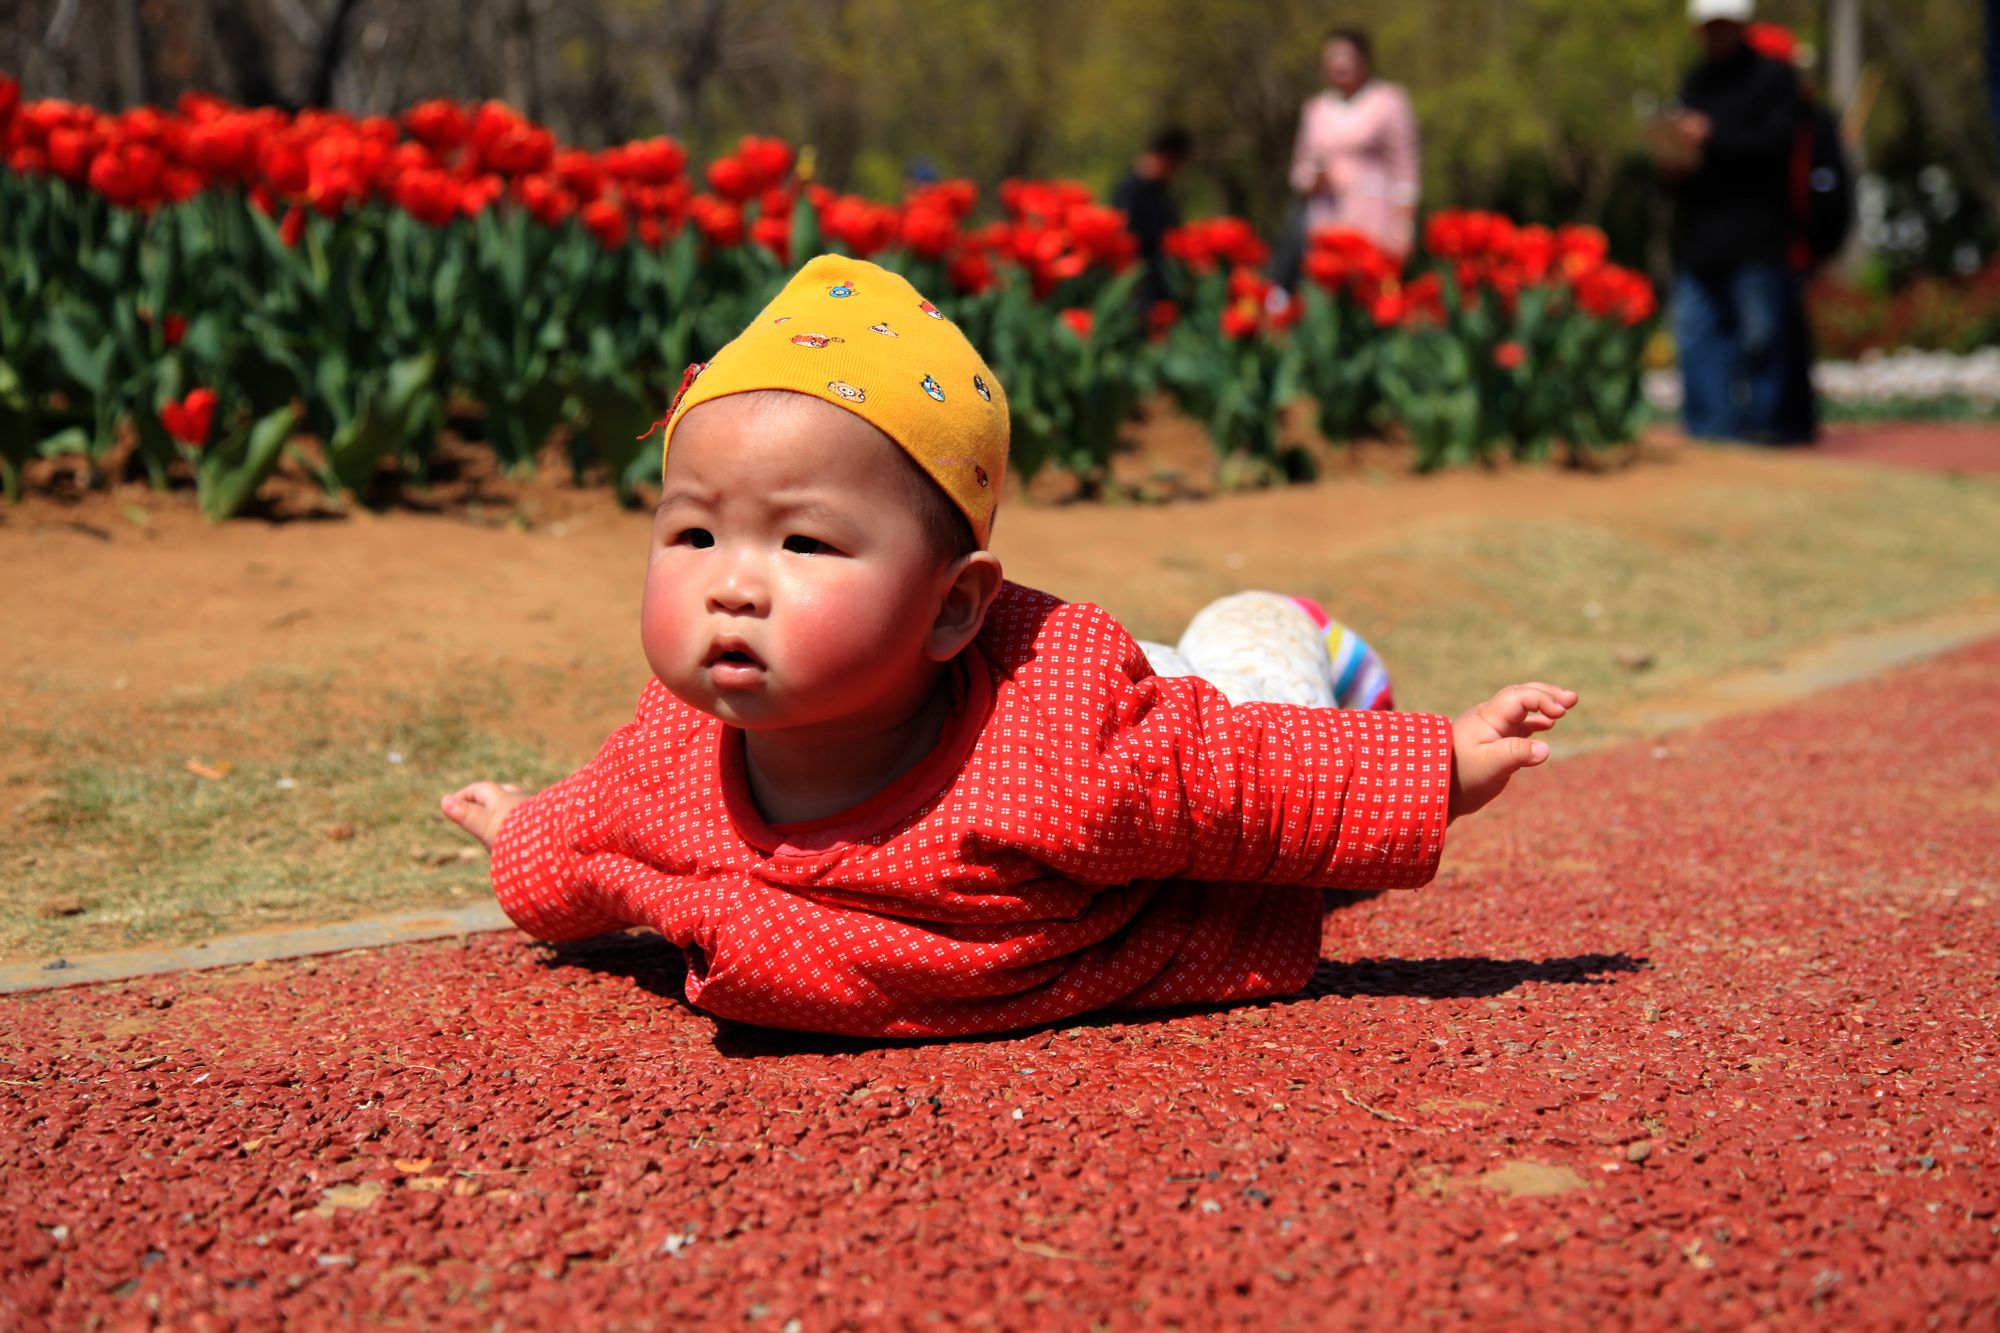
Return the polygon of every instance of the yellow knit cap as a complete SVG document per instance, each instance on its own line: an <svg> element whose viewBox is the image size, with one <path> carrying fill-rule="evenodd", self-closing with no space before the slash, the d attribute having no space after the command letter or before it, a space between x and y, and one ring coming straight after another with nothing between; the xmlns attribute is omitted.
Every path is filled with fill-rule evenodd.
<svg viewBox="0 0 2000 1333"><path fill-rule="evenodd" d="M904 278L867 261L824 254L807 262L753 322L703 367L692 367L667 418L663 466L676 424L694 405L731 394L774 389L808 394L851 411L890 436L966 515L978 544L988 543L1008 455L1009 419L1005 396L994 374L963 334Z"/></svg>

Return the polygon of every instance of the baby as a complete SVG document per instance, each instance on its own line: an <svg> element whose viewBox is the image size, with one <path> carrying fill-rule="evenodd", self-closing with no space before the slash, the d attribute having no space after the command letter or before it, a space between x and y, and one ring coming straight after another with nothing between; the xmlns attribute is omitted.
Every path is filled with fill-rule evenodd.
<svg viewBox="0 0 2000 1333"><path fill-rule="evenodd" d="M1159 676L1137 643L1105 612L1008 583L987 544L1008 456L1008 412L1002 388L968 341L902 278L861 260L817 257L706 368L692 367L665 422L664 489L654 522L640 623L653 674L636 711L584 769L539 794L481 781L442 798L443 813L489 846L498 901L523 931L552 942L649 925L688 954L687 999L715 1015L770 1026L870 1036L954 1035L1034 1026L1091 1011L1254 1000L1299 990L1318 963L1322 888L1418 887L1434 875L1448 821L1494 800L1516 770L1544 762L1549 748L1535 737L1577 703L1574 692L1543 684L1513 685L1458 718L1230 700L1199 676Z"/></svg>

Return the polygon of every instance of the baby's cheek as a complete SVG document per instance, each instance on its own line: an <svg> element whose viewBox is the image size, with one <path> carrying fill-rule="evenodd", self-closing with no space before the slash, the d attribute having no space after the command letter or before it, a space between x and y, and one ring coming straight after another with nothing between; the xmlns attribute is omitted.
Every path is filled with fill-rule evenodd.
<svg viewBox="0 0 2000 1333"><path fill-rule="evenodd" d="M648 575L642 600L640 629L643 649L656 674L665 681L688 654L687 645L693 619L684 597L677 596L672 580L664 578L656 571Z"/></svg>
<svg viewBox="0 0 2000 1333"><path fill-rule="evenodd" d="M855 653L860 646L874 640L869 612L865 606L848 602L823 588L794 601L786 618L786 648L800 665L833 666Z"/></svg>
<svg viewBox="0 0 2000 1333"><path fill-rule="evenodd" d="M839 671L850 665L865 665L879 659L894 638L895 597L874 581L862 578L822 578L792 591L785 619L787 647L796 664L818 670Z"/></svg>

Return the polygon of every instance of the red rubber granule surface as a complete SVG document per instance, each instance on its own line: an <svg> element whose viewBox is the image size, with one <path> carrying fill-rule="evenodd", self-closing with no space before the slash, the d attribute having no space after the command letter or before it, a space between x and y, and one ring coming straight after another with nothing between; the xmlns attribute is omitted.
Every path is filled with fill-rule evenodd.
<svg viewBox="0 0 2000 1333"><path fill-rule="evenodd" d="M690 1318L755 1329L898 1325L1284 1327L1433 1325L1992 1328L2000 1319L1998 1151L2000 936L2000 640L1780 711L1563 762L1456 830L1441 883L1330 910L1323 966L1305 997L1261 1007L1083 1024L982 1041L876 1046L721 1026L674 1000L679 973L641 940L556 953L511 934L6 1000L0 1010L0 1321L11 1327L381 1322L410 1326L653 1327Z"/></svg>

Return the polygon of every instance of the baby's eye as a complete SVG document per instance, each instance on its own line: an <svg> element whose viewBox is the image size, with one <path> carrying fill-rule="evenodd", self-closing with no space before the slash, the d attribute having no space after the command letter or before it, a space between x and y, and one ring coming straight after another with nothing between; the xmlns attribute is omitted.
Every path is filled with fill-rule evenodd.
<svg viewBox="0 0 2000 1333"><path fill-rule="evenodd" d="M703 528L690 528L682 531L674 538L674 544L685 545L698 549L706 549L715 545L712 533Z"/></svg>
<svg viewBox="0 0 2000 1333"><path fill-rule="evenodd" d="M826 544L818 539L800 535L793 535L785 539L783 547L786 551L801 554L816 554L823 553L829 549Z"/></svg>

